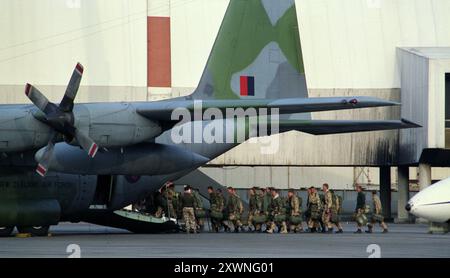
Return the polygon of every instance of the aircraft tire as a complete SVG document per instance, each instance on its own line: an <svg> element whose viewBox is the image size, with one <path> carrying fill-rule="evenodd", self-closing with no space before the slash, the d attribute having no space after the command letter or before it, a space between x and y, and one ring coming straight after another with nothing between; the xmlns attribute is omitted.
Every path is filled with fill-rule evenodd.
<svg viewBox="0 0 450 278"><path fill-rule="evenodd" d="M34 236L48 236L49 226L40 226L36 227L32 226L34 227L17 227L19 232L19 233L30 234Z"/></svg>
<svg viewBox="0 0 450 278"><path fill-rule="evenodd" d="M7 237L11 235L14 229L14 227L0 227L0 237Z"/></svg>

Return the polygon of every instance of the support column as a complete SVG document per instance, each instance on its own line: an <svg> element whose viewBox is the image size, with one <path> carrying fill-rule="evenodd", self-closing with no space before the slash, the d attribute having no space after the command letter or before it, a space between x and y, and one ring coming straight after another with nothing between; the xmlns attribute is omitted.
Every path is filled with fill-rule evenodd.
<svg viewBox="0 0 450 278"><path fill-rule="evenodd" d="M408 223L410 222L409 218L409 214L405 209L405 207L409 199L409 167L407 166L399 166L398 169L398 195L397 210L398 214L396 219L395 220L396 223Z"/></svg>
<svg viewBox="0 0 450 278"><path fill-rule="evenodd" d="M419 185L420 191L431 185L432 180L431 177L431 166L428 164L419 164Z"/></svg>
<svg viewBox="0 0 450 278"><path fill-rule="evenodd" d="M419 178L418 176L419 187L420 191L421 191L430 185L431 185L432 180L431 177L431 166L428 164L421 163L420 165L419 163ZM427 223L429 222L425 219L421 218L417 218L416 221L416 223Z"/></svg>
<svg viewBox="0 0 450 278"><path fill-rule="evenodd" d="M382 166L384 167L380 167L380 197L383 209L383 212L385 220L389 222L393 220L392 218L391 211L391 168L388 166Z"/></svg>

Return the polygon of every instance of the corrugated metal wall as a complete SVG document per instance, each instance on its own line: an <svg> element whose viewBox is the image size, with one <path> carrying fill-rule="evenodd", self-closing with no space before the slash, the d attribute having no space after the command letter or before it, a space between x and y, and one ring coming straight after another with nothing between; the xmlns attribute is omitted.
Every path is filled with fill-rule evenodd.
<svg viewBox="0 0 450 278"><path fill-rule="evenodd" d="M25 83L29 82L39 86L51 100L60 101L73 69L77 62L81 62L85 67L85 74L77 101L98 101L143 100L147 99L147 0L63 0L59 1L47 0L32 1L2 0L0 11L0 33L3 37L0 41L0 103L29 103L24 94Z"/></svg>

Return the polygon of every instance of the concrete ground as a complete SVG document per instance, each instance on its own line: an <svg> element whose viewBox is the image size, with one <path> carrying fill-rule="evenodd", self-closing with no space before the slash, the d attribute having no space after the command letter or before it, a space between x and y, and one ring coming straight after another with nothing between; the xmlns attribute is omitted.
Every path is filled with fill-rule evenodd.
<svg viewBox="0 0 450 278"><path fill-rule="evenodd" d="M68 257L79 249L81 257L200 257L204 258L219 257L237 257L241 258L254 257L278 258L287 257L367 257L378 249L381 257L450 257L450 234L428 234L428 225L389 224L389 234L381 234L378 227L375 234L352 234L355 229L353 223L348 223L344 225L345 234L281 234L225 233L217 234L213 233L189 234L159 234L137 235L121 230L82 223L76 224L65 223L52 228L50 237L18 238L14 237L6 238L0 238L0 257Z"/></svg>

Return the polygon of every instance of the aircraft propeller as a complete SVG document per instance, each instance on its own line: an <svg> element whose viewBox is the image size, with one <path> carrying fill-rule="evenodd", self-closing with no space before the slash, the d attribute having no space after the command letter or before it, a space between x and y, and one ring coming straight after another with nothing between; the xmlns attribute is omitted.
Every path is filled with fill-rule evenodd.
<svg viewBox="0 0 450 278"><path fill-rule="evenodd" d="M98 150L98 146L90 137L83 133L74 126L74 117L73 113L74 101L79 88L84 68L79 62L75 68L65 92L65 94L59 106L51 102L36 88L29 84L26 85L25 92L26 96L45 114L45 123L54 129L54 131L47 145L43 154L39 159L36 171L40 176L46 176L54 148L54 145L58 138L59 134L63 135L66 142L71 142L74 138L83 150L84 149L91 158L95 156Z"/></svg>

